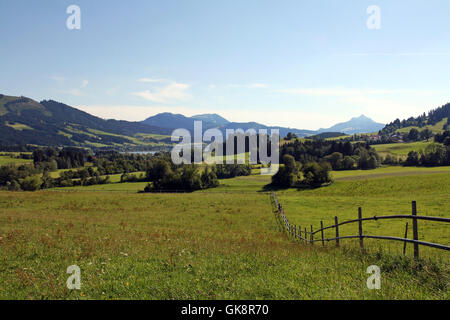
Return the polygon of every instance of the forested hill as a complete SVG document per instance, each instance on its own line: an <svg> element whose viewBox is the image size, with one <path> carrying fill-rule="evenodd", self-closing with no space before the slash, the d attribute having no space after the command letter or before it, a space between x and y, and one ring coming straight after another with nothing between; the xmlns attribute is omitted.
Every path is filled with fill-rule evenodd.
<svg viewBox="0 0 450 320"><path fill-rule="evenodd" d="M432 110L417 117L412 117L405 119L401 121L398 119L386 125L380 132L380 134L385 135L390 134L395 132L399 129L410 127L416 127L421 128L427 126L443 126L435 129L440 130L445 130L449 128L450 120L450 103L447 104Z"/></svg>
<svg viewBox="0 0 450 320"><path fill-rule="evenodd" d="M170 134L169 130L136 122L112 120L106 120L96 117L72 107L52 100L41 101L40 103L29 98L0 95L0 145L17 145L30 144L54 146L110 146L127 144L132 145L136 143L134 135L139 134Z"/></svg>

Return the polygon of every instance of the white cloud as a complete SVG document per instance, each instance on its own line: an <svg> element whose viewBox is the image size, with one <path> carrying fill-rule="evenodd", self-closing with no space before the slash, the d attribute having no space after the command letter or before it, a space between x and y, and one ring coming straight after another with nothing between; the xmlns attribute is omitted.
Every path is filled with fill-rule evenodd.
<svg viewBox="0 0 450 320"><path fill-rule="evenodd" d="M186 91L191 87L187 84L173 82L164 87L132 93L134 95L142 98L149 101L160 103L164 103L176 101L181 101L189 99L192 96Z"/></svg>
<svg viewBox="0 0 450 320"><path fill-rule="evenodd" d="M82 88L88 87L87 86L89 83L89 81L87 80L83 80L81 85L81 89Z"/></svg>
<svg viewBox="0 0 450 320"><path fill-rule="evenodd" d="M74 88L64 92L66 93L75 96L82 96L83 94L83 93L82 89L86 88L88 86L89 82L88 80L82 80L81 84L79 88Z"/></svg>
<svg viewBox="0 0 450 320"><path fill-rule="evenodd" d="M268 85L261 83L253 83L251 84L245 84L247 85L239 84L229 84L228 87L235 88L247 88L254 89L267 88L268 86Z"/></svg>
<svg viewBox="0 0 450 320"><path fill-rule="evenodd" d="M450 52L405 52L391 53L385 52L387 53L379 52L362 52L360 53L335 54L337 55L335 56L344 56L348 57L361 56L391 56L395 57L410 56L450 56Z"/></svg>
<svg viewBox="0 0 450 320"><path fill-rule="evenodd" d="M82 96L83 94L81 90L76 88L74 89L73 89L66 91L65 92L71 95L76 96Z"/></svg>
<svg viewBox="0 0 450 320"><path fill-rule="evenodd" d="M376 95L399 94L432 94L435 92L429 91L406 90L374 89L354 89L332 88L295 88L291 89L286 89L276 90L276 92L292 94L300 95L319 96L346 96L353 97L351 96L372 95Z"/></svg>
<svg viewBox="0 0 450 320"><path fill-rule="evenodd" d="M157 83L169 81L165 79L155 78L140 78L139 80L138 78L138 82L149 83Z"/></svg>
<svg viewBox="0 0 450 320"><path fill-rule="evenodd" d="M61 76L55 75L54 75L49 78L57 82L61 82L65 80L65 78Z"/></svg>
<svg viewBox="0 0 450 320"><path fill-rule="evenodd" d="M259 83L254 83L248 86L250 88L265 88L269 87L265 84Z"/></svg>

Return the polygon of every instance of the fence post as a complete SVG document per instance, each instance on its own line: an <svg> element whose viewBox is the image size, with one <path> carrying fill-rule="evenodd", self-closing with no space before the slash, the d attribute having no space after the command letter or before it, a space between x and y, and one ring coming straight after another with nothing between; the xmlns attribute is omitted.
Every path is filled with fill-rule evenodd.
<svg viewBox="0 0 450 320"><path fill-rule="evenodd" d="M405 233L405 234L404 238L407 239L408 233L408 222L406 222ZM404 256L406 253L406 249L407 243L406 240L404 243L403 252Z"/></svg>
<svg viewBox="0 0 450 320"><path fill-rule="evenodd" d="M360 206L358 209L359 228L359 232L360 246L361 250L364 250L363 241L363 232L362 223L363 223L361 219L362 219L362 209Z"/></svg>
<svg viewBox="0 0 450 320"><path fill-rule="evenodd" d="M322 245L325 246L324 239L323 223L322 219L320 223L321 227L321 233Z"/></svg>
<svg viewBox="0 0 450 320"><path fill-rule="evenodd" d="M299 226L298 229L299 240L301 241L302 240L301 237L301 226Z"/></svg>
<svg viewBox="0 0 450 320"><path fill-rule="evenodd" d="M413 219L413 239L416 241L418 241L418 222L416 218L414 218ZM419 247L418 243L414 243L414 258L418 259L419 257ZM416 201L412 201L412 216L414 217L418 216L417 215Z"/></svg>
<svg viewBox="0 0 450 320"><path fill-rule="evenodd" d="M297 229L297 227L298 226L294 225L294 229L293 232L294 238L297 238L297 231L296 233Z"/></svg>
<svg viewBox="0 0 450 320"><path fill-rule="evenodd" d="M339 233L338 218L339 217L335 216L335 221L336 237L336 246L338 247L340 246L339 241Z"/></svg>
<svg viewBox="0 0 450 320"><path fill-rule="evenodd" d="M307 233L307 229L305 226L304 231L304 235L306 244L308 242Z"/></svg>
<svg viewBox="0 0 450 320"><path fill-rule="evenodd" d="M313 243L314 237L313 231L313 227L311 224L311 236L310 234L311 245L315 244Z"/></svg>

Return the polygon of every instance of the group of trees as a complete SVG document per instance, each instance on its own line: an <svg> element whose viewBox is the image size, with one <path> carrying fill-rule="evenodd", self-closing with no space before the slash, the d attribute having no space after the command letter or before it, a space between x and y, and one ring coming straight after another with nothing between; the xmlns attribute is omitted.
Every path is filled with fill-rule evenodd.
<svg viewBox="0 0 450 320"><path fill-rule="evenodd" d="M450 165L450 146L446 146L438 144L431 144L423 151L418 152L414 151L409 151L407 158L404 163L405 166L426 166L430 167L435 166L443 166Z"/></svg>
<svg viewBox="0 0 450 320"><path fill-rule="evenodd" d="M13 165L0 167L0 189L33 191L35 190L56 187L85 186L89 185L110 183L110 174L122 174L120 182L129 182L146 181L150 182L147 191L156 190L184 190L191 191L218 186L218 179L222 179L245 175L249 175L251 171L250 165L230 164L203 167L196 165L174 165L171 160L169 152L152 155L123 154L113 151L98 152L93 154L83 149L70 147L61 149L53 148L44 148L34 149L31 157L34 163L19 166ZM52 177L50 173L59 169L70 169L59 172L58 177ZM138 176L131 173L140 172L147 172Z"/></svg>
<svg viewBox="0 0 450 320"><path fill-rule="evenodd" d="M199 168L195 165L184 165L174 171L169 166L159 174L158 178L151 181L144 189L145 192L164 191L185 191L189 192L202 189L217 187L219 183L217 177L214 172L210 167L206 167L202 173L199 173Z"/></svg>
<svg viewBox="0 0 450 320"><path fill-rule="evenodd" d="M209 188L217 187L219 183L218 179L230 178L238 176L250 175L251 169L250 165L232 164L208 166L205 167L193 164L189 165L174 165L169 159L161 157L152 161L146 172L146 181L150 182L145 188L144 192L165 191L192 191Z"/></svg>
<svg viewBox="0 0 450 320"><path fill-rule="evenodd" d="M409 131L408 135L405 136L405 140L409 142L412 142L426 140L428 141L433 135L432 131L430 129L426 128L420 131L418 129L414 128L413 128Z"/></svg>
<svg viewBox="0 0 450 320"><path fill-rule="evenodd" d="M289 141L293 139L296 139L297 137L297 135L293 133L289 132L288 132L285 138L283 139Z"/></svg>
<svg viewBox="0 0 450 320"><path fill-rule="evenodd" d="M328 162L322 161L318 163L314 161L303 164L299 162L296 162L293 156L287 154L282 157L283 166L280 167L278 172L272 177L272 186L285 188L296 187L300 188L305 187L319 187L325 184L332 182L330 175L331 166Z"/></svg>
<svg viewBox="0 0 450 320"><path fill-rule="evenodd" d="M446 146L450 146L450 130L447 130L442 133L443 134L437 133L434 137L434 141L438 143L442 143Z"/></svg>
<svg viewBox="0 0 450 320"><path fill-rule="evenodd" d="M57 187L84 186L98 184L105 184L110 182L109 176L103 177L99 175L99 173L91 168L72 170L61 172L59 177L55 178L52 178L48 170L41 171L40 169L30 165L23 165L19 166L9 165L0 167L0 189L6 189L12 191L37 191L35 190Z"/></svg>
<svg viewBox="0 0 450 320"><path fill-rule="evenodd" d="M33 166L27 165L22 165L18 166L12 165L6 166L0 166L0 188L9 190L14 191L24 190L25 191L33 191L39 189L42 183L42 179L40 177L40 171Z"/></svg>
<svg viewBox="0 0 450 320"><path fill-rule="evenodd" d="M238 176L247 176L251 174L251 166L247 164L225 164L221 165L218 165L213 167L215 173L219 179L225 179L232 178Z"/></svg>
<svg viewBox="0 0 450 320"><path fill-rule="evenodd" d="M74 168L83 167L88 153L87 151L83 149L70 147L59 150L54 148L49 147L44 149L37 149L33 151L33 160L35 165L40 165L44 167L52 168L57 169L69 169Z"/></svg>
<svg viewBox="0 0 450 320"><path fill-rule="evenodd" d="M377 152L367 143L352 143L348 141L309 140L301 141L297 140L293 142L284 144L280 152L282 158L285 155L291 155L298 162L302 164L306 164L310 162L328 162L331 166L333 170L372 169L379 167L381 163L381 159Z"/></svg>

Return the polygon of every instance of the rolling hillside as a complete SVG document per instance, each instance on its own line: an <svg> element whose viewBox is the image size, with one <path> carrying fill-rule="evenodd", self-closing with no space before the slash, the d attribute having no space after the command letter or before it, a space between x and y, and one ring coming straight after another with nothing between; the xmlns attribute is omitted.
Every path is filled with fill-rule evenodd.
<svg viewBox="0 0 450 320"><path fill-rule="evenodd" d="M386 125L380 132L382 135L386 135L398 133L405 133L409 132L413 128L420 130L428 129L435 133L439 133L449 128L450 120L450 103L447 104L432 110L428 112L428 114L423 113L423 114L417 117L411 117L407 119L402 120L398 119Z"/></svg>
<svg viewBox="0 0 450 320"><path fill-rule="evenodd" d="M95 147L127 147L157 144L163 140L159 135L152 140L152 135L171 134L170 130L137 122L133 122L114 120L104 120L64 104L51 100L46 100L39 103L29 98L0 95L0 145L7 145L32 144L37 145L68 146Z"/></svg>

